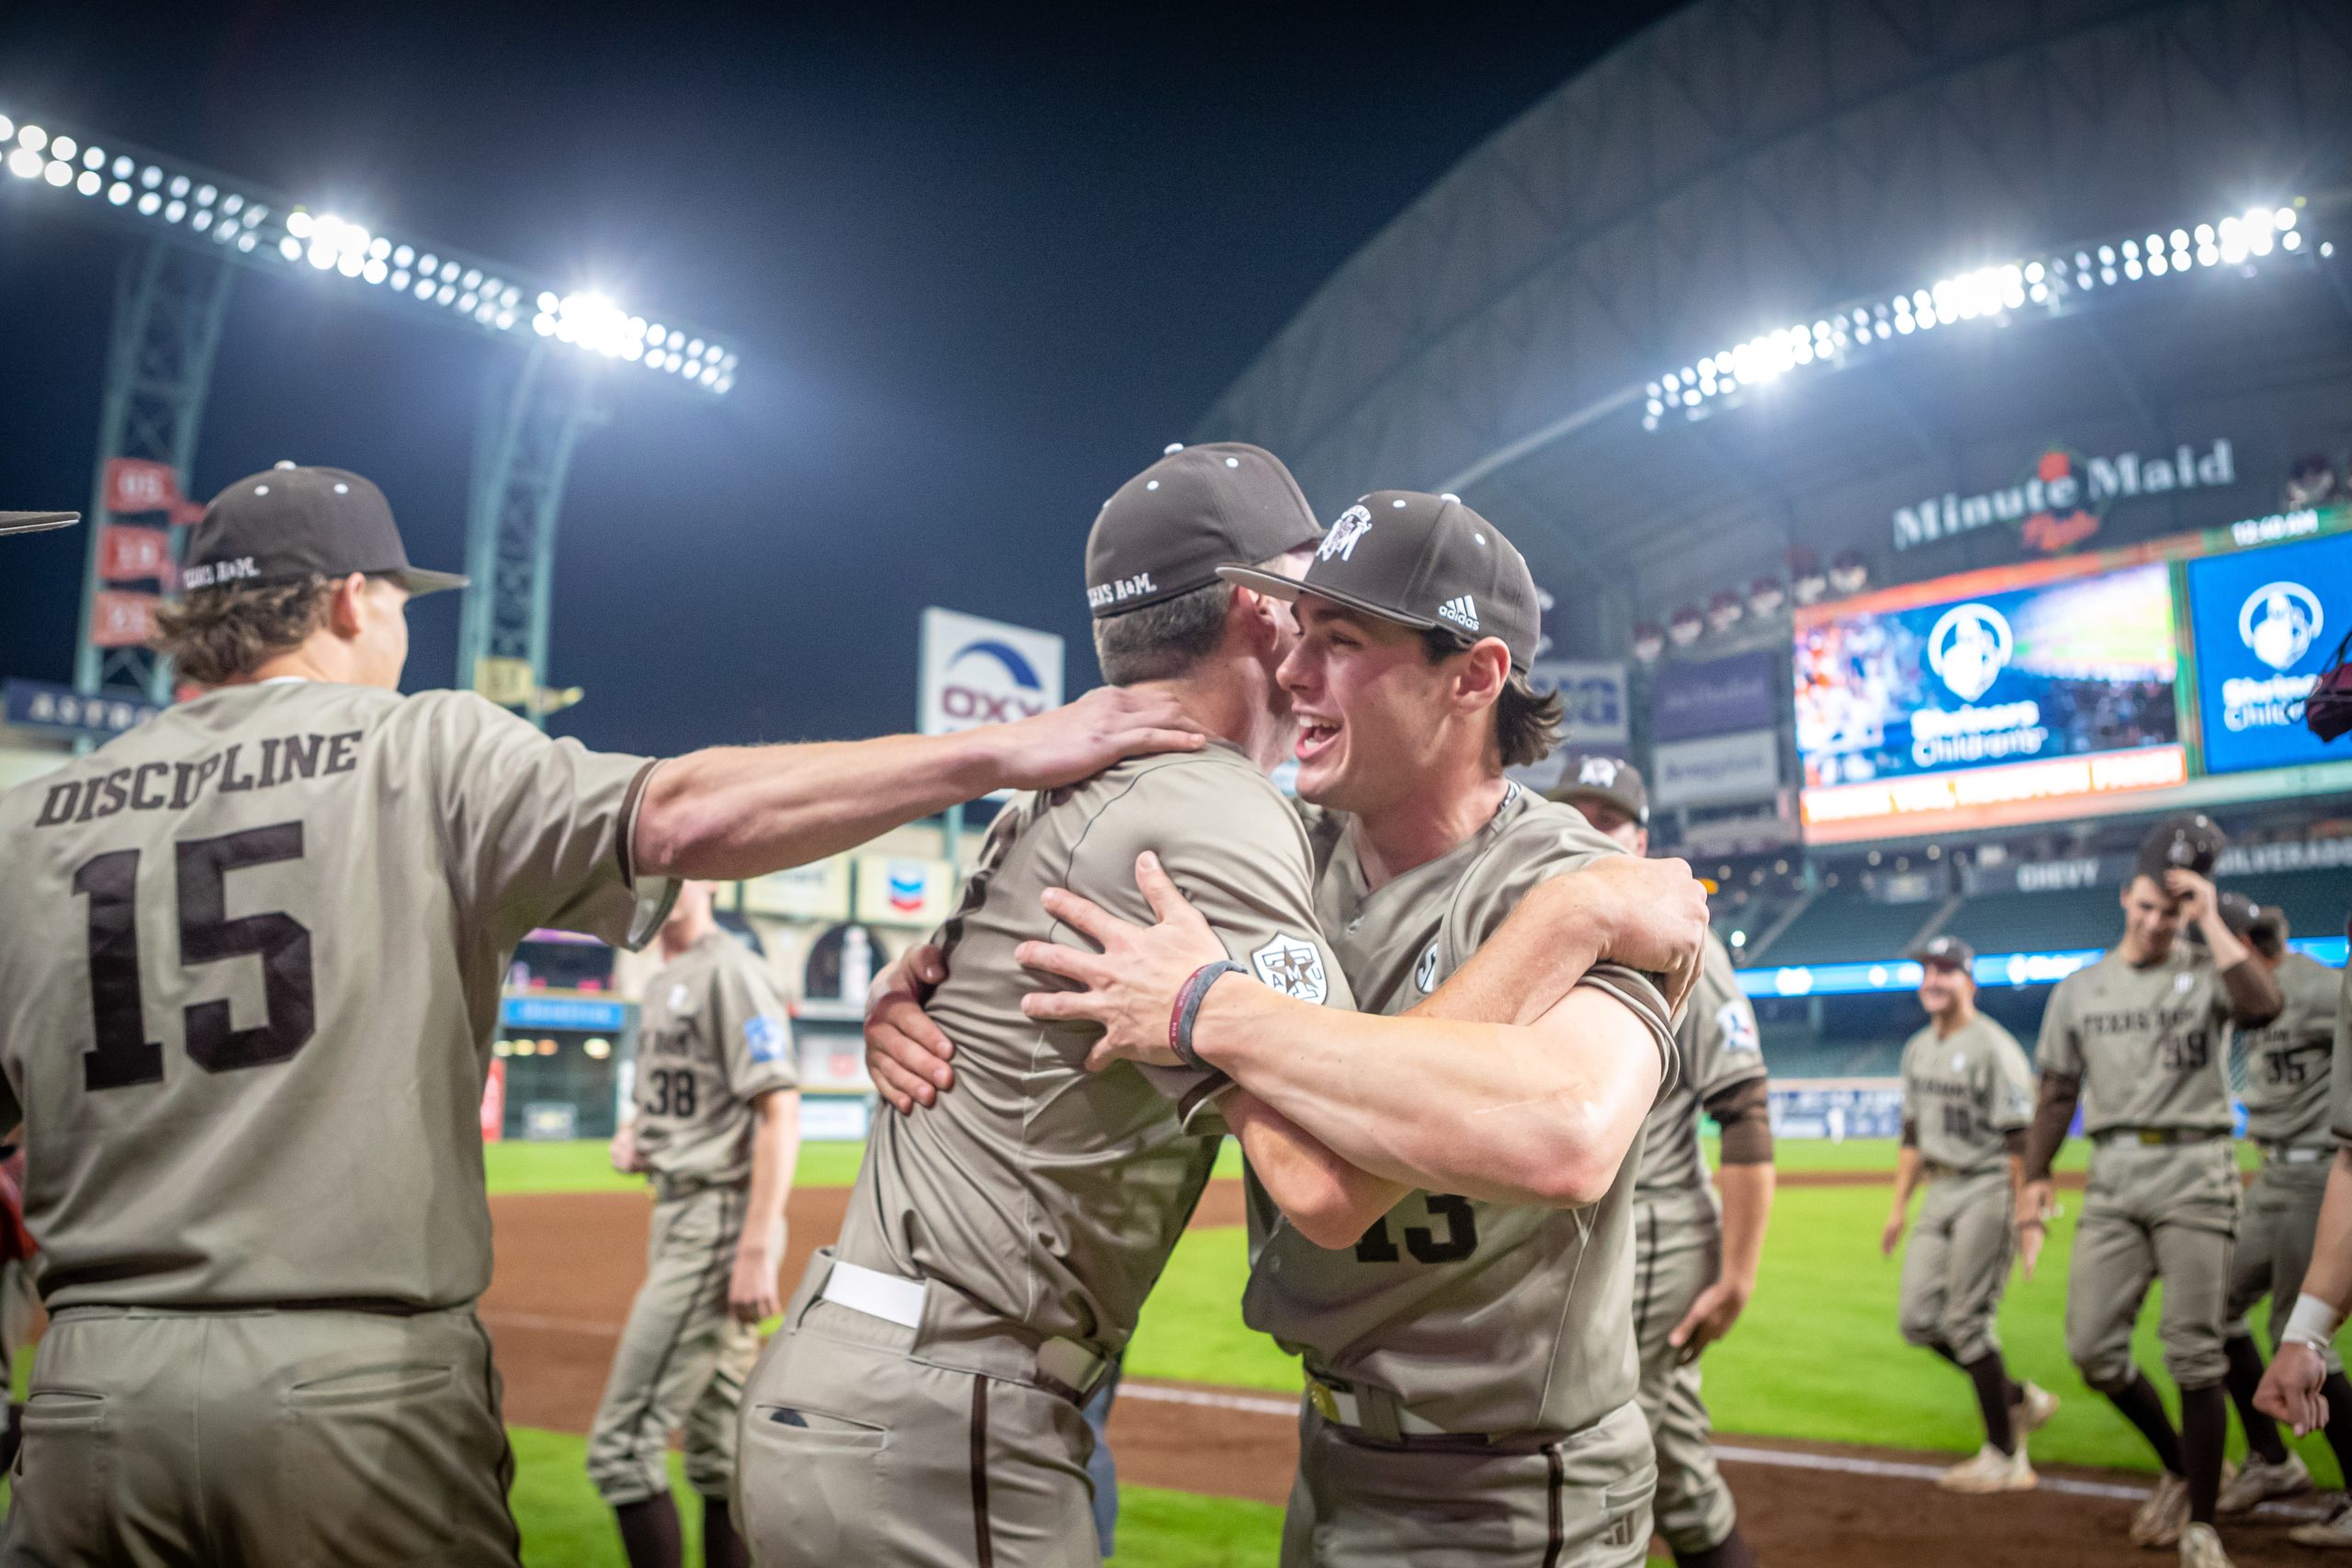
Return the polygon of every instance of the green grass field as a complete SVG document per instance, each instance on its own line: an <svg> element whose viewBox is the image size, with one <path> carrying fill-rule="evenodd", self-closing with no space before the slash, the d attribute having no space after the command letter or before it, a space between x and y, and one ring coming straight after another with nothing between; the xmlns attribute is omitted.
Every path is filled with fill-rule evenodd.
<svg viewBox="0 0 2352 1568"><path fill-rule="evenodd" d="M1933 1356L1904 1345L1894 1328L1899 1263L1876 1252L1889 1192L1876 1186L1784 1187L1778 1196L1757 1296L1733 1336L1708 1354L1707 1397L1723 1433L1966 1452L1981 1438L1965 1379ZM1248 1268L1243 1233L1230 1229L1187 1234L1147 1305L1126 1364L1132 1375L1292 1393L1299 1386L1295 1361L1241 1324L1238 1308ZM2062 1395L2060 1414L2033 1441L2036 1460L2147 1471L2154 1467L2143 1444L2101 1397L2081 1385L2063 1349L2064 1290L2078 1196L2061 1194L2067 1213L2055 1225L2035 1281L2012 1280L1999 1321L2012 1371ZM1220 1568L1272 1562L1279 1536L1280 1510L1253 1504L1124 1486L1119 1568ZM517 1428L519 1473L514 1498L533 1564L621 1564L608 1517L585 1479L579 1438ZM603 1190L635 1185L609 1170L601 1144L503 1145L489 1149L492 1191ZM1783 1171L1893 1171L1893 1144L1782 1143L1777 1156ZM854 1179L857 1145L808 1145L797 1178L807 1186L840 1186ZM2142 1362L2169 1393L2154 1332L2154 1296L2135 1341ZM2333 1460L2316 1437L2300 1447L2323 1486L2338 1483ZM2087 1152L2077 1139L2059 1165L2080 1169ZM1238 1162L1229 1143L1219 1173L1238 1174Z"/></svg>

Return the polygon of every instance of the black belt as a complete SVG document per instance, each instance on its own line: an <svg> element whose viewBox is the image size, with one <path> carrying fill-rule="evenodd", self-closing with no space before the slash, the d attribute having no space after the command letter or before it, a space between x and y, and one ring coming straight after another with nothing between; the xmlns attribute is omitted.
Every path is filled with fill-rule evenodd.
<svg viewBox="0 0 2352 1568"><path fill-rule="evenodd" d="M2099 1147L2126 1143L2153 1146L2199 1144L2229 1137L2228 1133L2218 1130L2163 1127L2120 1127L2107 1129L2094 1135L2094 1141Z"/></svg>

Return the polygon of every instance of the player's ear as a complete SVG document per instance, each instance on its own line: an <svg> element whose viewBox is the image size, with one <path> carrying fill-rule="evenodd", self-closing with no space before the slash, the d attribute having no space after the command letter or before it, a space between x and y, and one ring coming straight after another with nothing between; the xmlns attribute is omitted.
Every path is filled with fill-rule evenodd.
<svg viewBox="0 0 2352 1568"><path fill-rule="evenodd" d="M1498 700L1510 676L1510 661L1508 648L1499 638L1486 637L1475 644L1462 661L1456 675L1457 694L1466 707L1488 706Z"/></svg>
<svg viewBox="0 0 2352 1568"><path fill-rule="evenodd" d="M327 626L336 636L347 640L359 637L365 626L364 604L369 581L365 574L353 572L333 581L328 588Z"/></svg>

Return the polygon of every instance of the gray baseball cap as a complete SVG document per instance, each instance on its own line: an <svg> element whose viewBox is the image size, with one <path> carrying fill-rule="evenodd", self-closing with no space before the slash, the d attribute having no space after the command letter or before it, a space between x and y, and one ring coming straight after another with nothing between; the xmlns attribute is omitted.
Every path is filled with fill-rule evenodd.
<svg viewBox="0 0 2352 1568"><path fill-rule="evenodd" d="M1589 801L1613 808L1639 825L1647 826L1651 813L1643 774L1630 762L1610 756L1588 755L1570 763L1567 773L1548 797L1555 801L1578 807Z"/></svg>
<svg viewBox="0 0 2352 1568"><path fill-rule="evenodd" d="M334 579L355 572L399 578L413 595L468 586L464 576L411 567L388 502L377 485L345 469L286 465L242 479L219 492L189 534L182 576L183 592L195 592L248 582L287 581L314 575Z"/></svg>
<svg viewBox="0 0 2352 1568"><path fill-rule="evenodd" d="M2137 852L2134 872L2162 884L2166 872L2180 868L2210 880L2227 839L2209 817L2199 812L2177 815L2160 823L2144 837Z"/></svg>
<svg viewBox="0 0 2352 1568"><path fill-rule="evenodd" d="M1911 959L1922 964L1954 968L1972 973L1975 955L1972 947L1957 936L1947 933L1937 935L1913 948L1908 954Z"/></svg>
<svg viewBox="0 0 2352 1568"><path fill-rule="evenodd" d="M1384 490L1364 496L1334 521L1300 581L1245 568L1225 568L1219 575L1285 601L1310 593L1400 625L1421 629L1446 628L1468 642L1493 636L1506 643L1514 670L1526 671L1538 643L1539 613L1535 587L1524 558L1498 528L1454 496Z"/></svg>
<svg viewBox="0 0 2352 1568"><path fill-rule="evenodd" d="M1214 583L1222 566L1257 564L1317 540L1322 530L1293 476L1280 460L1261 447L1241 443L1215 443L1174 448L1124 485L1103 504L1088 536L1085 559L1088 601L1094 618L1113 616Z"/></svg>
<svg viewBox="0 0 2352 1568"><path fill-rule="evenodd" d="M0 536L40 531L71 525L80 521L80 513L72 512L0 512Z"/></svg>

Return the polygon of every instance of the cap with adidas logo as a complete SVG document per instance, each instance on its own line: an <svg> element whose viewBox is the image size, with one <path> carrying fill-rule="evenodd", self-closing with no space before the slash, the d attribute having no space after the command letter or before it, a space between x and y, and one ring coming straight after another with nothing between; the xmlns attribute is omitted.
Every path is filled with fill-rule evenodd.
<svg viewBox="0 0 2352 1568"><path fill-rule="evenodd" d="M1245 568L1225 567L1218 575L1285 601L1308 593L1414 629L1449 629L1467 644L1489 637L1504 641L1514 669L1525 672L1537 647L1539 614L1534 582L1523 558L1498 528L1454 496L1385 490L1363 497L1332 523L1301 581Z"/></svg>

